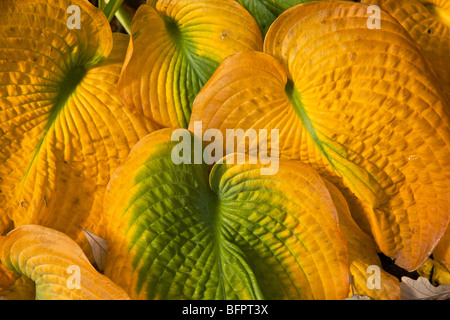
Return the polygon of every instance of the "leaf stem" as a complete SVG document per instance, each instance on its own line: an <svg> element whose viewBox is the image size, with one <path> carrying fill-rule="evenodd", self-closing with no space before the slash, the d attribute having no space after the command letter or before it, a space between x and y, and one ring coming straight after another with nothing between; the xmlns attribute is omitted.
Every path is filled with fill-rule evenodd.
<svg viewBox="0 0 450 320"><path fill-rule="evenodd" d="M132 21L130 17L122 6L123 0L101 0L99 3L99 8L102 10L110 23L114 16L115 16L124 28L128 34L131 34L131 29Z"/></svg>
<svg viewBox="0 0 450 320"><path fill-rule="evenodd" d="M130 34L131 34L131 32L132 20L123 7L121 7L116 11L115 15L118 20L124 28L127 33Z"/></svg>
<svg viewBox="0 0 450 320"><path fill-rule="evenodd" d="M99 9L103 11L104 11L105 7L106 7L105 0L99 0L98 5Z"/></svg>
<svg viewBox="0 0 450 320"><path fill-rule="evenodd" d="M106 6L103 10L104 13L108 19L108 21L111 21L113 18L116 12L121 6L124 1L125 0L104 0L105 4L106 2Z"/></svg>

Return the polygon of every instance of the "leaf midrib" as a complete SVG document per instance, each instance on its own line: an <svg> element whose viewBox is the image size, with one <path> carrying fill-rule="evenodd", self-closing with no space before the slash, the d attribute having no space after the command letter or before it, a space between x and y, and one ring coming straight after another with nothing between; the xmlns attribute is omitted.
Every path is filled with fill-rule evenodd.
<svg viewBox="0 0 450 320"><path fill-rule="evenodd" d="M59 92L56 96L54 100L53 106L50 110L47 118L47 122L45 126L41 137L34 151L33 157L32 157L28 166L23 176L22 181L22 187L41 149L47 135L50 130L54 124L58 116L63 109L70 97L75 91L77 87L85 76L87 72L86 68L80 67L75 67L70 70L66 75L63 81L61 82Z"/></svg>
<svg viewBox="0 0 450 320"><path fill-rule="evenodd" d="M300 93L296 89L294 84L292 80L288 79L285 89L288 98L290 102L301 121L304 127L307 131L315 143L315 144L331 166L332 166L334 170L338 171L334 164L332 160L328 155L323 146L322 141L318 137L313 125L307 114L305 110L302 102Z"/></svg>
<svg viewBox="0 0 450 320"><path fill-rule="evenodd" d="M218 62L205 58L195 53L194 47L187 45L183 35L183 33L178 24L173 18L159 13L164 23L167 32L176 49L178 50L181 56L186 59L191 70L191 80L194 76L197 78L198 86L197 92L193 92L193 96L194 98L212 75L219 65ZM190 115L184 115L184 119L181 119L178 114L177 117L181 127L187 128L190 119ZM192 110L193 99L187 97L189 105L187 107ZM184 76L188 77L189 73ZM205 63L206 59L209 63Z"/></svg>

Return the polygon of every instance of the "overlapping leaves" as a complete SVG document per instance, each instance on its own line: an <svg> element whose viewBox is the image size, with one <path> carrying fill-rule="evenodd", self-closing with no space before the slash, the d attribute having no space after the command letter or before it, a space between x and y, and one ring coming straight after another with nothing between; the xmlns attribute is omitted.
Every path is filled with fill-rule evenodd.
<svg viewBox="0 0 450 320"><path fill-rule="evenodd" d="M411 36L418 44L428 59L431 65L431 69L436 73L438 77L437 81L447 95L450 100L450 2L443 0L429 0L425 1L413 0L390 1L368 0L363 0L360 2L372 5L376 5L394 17L408 32ZM450 228L446 233L436 247L432 255L450 269Z"/></svg>
<svg viewBox="0 0 450 320"><path fill-rule="evenodd" d="M324 183L316 172L300 162L281 161L278 173L272 176L260 174L261 165L229 163L231 155L213 167L210 173L206 164L194 164L194 154L191 164L174 164L171 158L176 142L171 141L171 129L164 129L150 134L136 145L126 163L117 170L109 185L105 201L108 229L108 254L105 266L105 274L126 289L132 298L151 299L342 299L347 296L349 288L348 262L346 241L338 227L336 210ZM202 143L192 137L190 144Z"/></svg>
<svg viewBox="0 0 450 320"><path fill-rule="evenodd" d="M376 5L391 15L408 31L411 36L419 45L428 59L439 78L439 82L448 94L450 100L450 2L445 0L363 0L360 2L370 5Z"/></svg>
<svg viewBox="0 0 450 320"><path fill-rule="evenodd" d="M24 225L15 229L0 240L0 257L3 264L10 269L29 278L35 282L36 290L36 300L109 300L113 299L122 300L128 300L129 296L119 287L106 277L96 271L78 244L64 233L38 225Z"/></svg>
<svg viewBox="0 0 450 320"><path fill-rule="evenodd" d="M249 11L258 23L260 27L262 34L265 35L271 25L281 13L294 6L311 1L313 0L237 0L241 5ZM317 0L320 1L335 1L333 0Z"/></svg>
<svg viewBox="0 0 450 320"><path fill-rule="evenodd" d="M224 58L233 53L248 50L262 50L262 37L257 23L245 9L233 0L163 0L140 6L133 19L132 36L127 58L119 83L121 95L126 103L142 110L147 117L161 126L170 127L174 126L187 127L189 122L192 104L196 95Z"/></svg>
<svg viewBox="0 0 450 320"><path fill-rule="evenodd" d="M14 1L0 1L0 122L0 232L5 232L11 225L36 224L46 225L64 232L84 243L83 247L87 249L87 241L79 226L101 235L100 215L102 195L112 173L134 144L142 137L153 129L138 112L122 105L116 86L128 43L128 36L118 34L113 36L108 22L103 13L86 1L33 1L18 0ZM67 9L71 4L80 7L80 29L70 29L66 23L69 17Z"/></svg>
<svg viewBox="0 0 450 320"><path fill-rule="evenodd" d="M270 26L280 14L290 7L309 1L307 0L254 0L237 0L242 6L248 10L257 21L263 35L266 34Z"/></svg>
<svg viewBox="0 0 450 320"><path fill-rule="evenodd" d="M399 300L401 297L399 280L382 269L382 264L377 254L378 252L375 244L373 240L370 236L363 232L353 219L346 200L338 188L328 181L323 179L333 201L338 213L339 227L346 239L349 252L349 271L352 281L349 293L349 299L354 295L366 297L379 300ZM376 284L370 283L370 279L371 273L375 273L378 279Z"/></svg>
<svg viewBox="0 0 450 320"><path fill-rule="evenodd" d="M366 24L370 16L365 5L342 2L312 2L288 9L274 22L265 38L264 53L254 52L239 53L229 57L221 64L194 102L190 129L195 121L202 121L204 130L215 128L225 131L231 128L253 129L276 128L280 131L280 155L285 158L299 159L310 164L326 177L337 183L347 194L357 196L356 207L363 208L362 213L356 210L352 213L359 224L374 237L379 248L399 265L413 271L424 262L444 233L449 220L450 142L448 104L434 74L420 49L401 25L393 18L385 13L381 14L382 29L369 29Z"/></svg>
<svg viewBox="0 0 450 320"><path fill-rule="evenodd" d="M14 225L35 224L48 225L67 234L38 225L19 227L0 240L3 265L36 281L37 299L125 299L129 296L107 278L98 274L73 239L87 247L84 231L94 237L108 235L108 255L105 274L137 299L342 299L351 295L349 284L350 274L357 294L377 299L398 299L401 293L398 280L381 270L381 290L371 291L366 284L368 266L379 266L378 247L405 269L426 273L430 260L423 264L440 239L434 255L443 271L434 280L447 278L449 235L442 237L449 221L450 167L449 101L445 98L446 71L438 68L448 62L448 9L443 1L374 1L394 17L382 12L380 30L367 29L367 5L338 1L318 1L290 8L303 1L153 0L140 7L134 18L131 38L112 34L105 15L86 1L0 1L0 232L4 233ZM171 128L145 136L159 127L192 127L200 120L204 129L279 129L281 157L279 172L272 176L259 174L264 165L234 164L232 153L210 168L205 164L175 164L172 158L175 144L170 138ZM67 268L71 264L83 267L83 291L67 291ZM75 4L81 8L81 29L71 29L66 24L68 6ZM1 270L0 286L10 285L15 279ZM102 269L106 244L97 262ZM103 193L114 172L105 200ZM128 160L116 170L131 150ZM410 18L403 13L419 12ZM194 146L199 140L189 135ZM434 65L434 74L426 58Z"/></svg>

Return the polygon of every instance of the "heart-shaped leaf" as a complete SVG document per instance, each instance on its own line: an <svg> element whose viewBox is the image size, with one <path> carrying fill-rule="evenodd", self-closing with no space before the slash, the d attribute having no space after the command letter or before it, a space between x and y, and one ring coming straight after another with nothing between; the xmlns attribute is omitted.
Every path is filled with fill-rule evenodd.
<svg viewBox="0 0 450 320"><path fill-rule="evenodd" d="M426 56L431 63L445 92L446 91L450 100L450 2L446 0L361 0L361 3L377 6L391 15L409 32L411 36L420 46Z"/></svg>
<svg viewBox="0 0 450 320"><path fill-rule="evenodd" d="M108 21L102 12L87 1L76 0L72 1L16 0L18 1L0 1L0 128L0 231L6 230L12 220L16 226L26 224L41 224L64 232L83 243L83 248L88 250L88 243L79 225L101 236L100 212L102 195L113 172L138 140L153 129L138 112L123 106L116 87L130 37L122 34L112 35ZM71 15L70 6L79 7L79 30L68 23L77 18L76 10Z"/></svg>
<svg viewBox="0 0 450 320"><path fill-rule="evenodd" d="M195 165L195 151L186 157L193 162L175 164L171 154L179 152L179 143L201 150L201 140L186 131L182 142L172 141L172 129L163 129L148 135L133 148L126 163L117 170L109 185L105 200L105 220L107 224L108 252L104 274L127 290L132 298L146 299L343 299L347 297L349 286L348 261L346 242L338 227L336 209L320 176L307 165L294 161L280 161L278 173L271 175L261 175L261 168L269 165L251 164L249 157L245 163L239 163L231 154L215 165L210 173L206 161Z"/></svg>
<svg viewBox="0 0 450 320"><path fill-rule="evenodd" d="M132 28L132 37L125 65L119 81L120 91L125 103L143 110L144 114L161 126L170 127L187 127L190 117L192 103L196 95L223 59L233 53L245 50L262 50L262 40L261 33L255 20L243 7L233 0L161 0L154 3L154 8L149 5L141 5L134 16Z"/></svg>
<svg viewBox="0 0 450 320"><path fill-rule="evenodd" d="M366 22L370 17L366 5L340 1L334 2L311 2L288 9L274 22L266 36L264 47L265 52L240 52L225 59L195 99L189 129L193 129L195 122L201 121L203 130L220 129L225 136L227 129L279 129L279 153L282 158L299 159L311 165L325 177L342 188L346 188L359 199L359 205L365 210L352 212L361 226L369 225L371 229L365 231L373 235L380 250L406 270L415 270L424 262L444 233L449 220L450 204L450 139L448 105L422 52L399 23L385 12L381 14L382 29L369 29Z"/></svg>
<svg viewBox="0 0 450 320"><path fill-rule="evenodd" d="M118 286L109 279L96 271L77 243L61 232L45 227L37 225L24 225L13 230L2 239L0 246L1 262L8 268L26 276L36 283L36 300L125 300L129 299L128 295Z"/></svg>

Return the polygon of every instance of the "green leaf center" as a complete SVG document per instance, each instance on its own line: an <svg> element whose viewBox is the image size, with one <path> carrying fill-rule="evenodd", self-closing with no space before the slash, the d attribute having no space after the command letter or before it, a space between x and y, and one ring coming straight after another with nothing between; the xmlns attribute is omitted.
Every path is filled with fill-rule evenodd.
<svg viewBox="0 0 450 320"><path fill-rule="evenodd" d="M48 133L55 122L55 121L70 97L76 89L76 88L82 80L85 75L87 71L84 67L75 67L69 71L63 81L61 82L58 93L54 100L54 104L49 112L46 125L43 131L42 137L40 139L35 149L34 154L24 175L22 181L24 182L30 170L40 151L44 141Z"/></svg>

